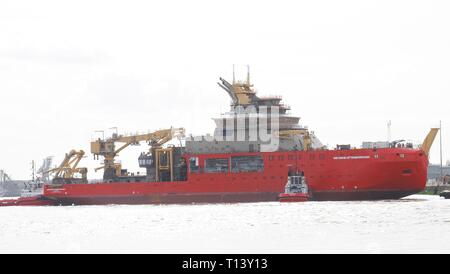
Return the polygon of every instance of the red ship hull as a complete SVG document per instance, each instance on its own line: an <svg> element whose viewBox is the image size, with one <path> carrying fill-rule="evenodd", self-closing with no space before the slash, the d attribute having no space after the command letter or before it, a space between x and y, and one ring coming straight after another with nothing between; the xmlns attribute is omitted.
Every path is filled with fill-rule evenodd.
<svg viewBox="0 0 450 274"><path fill-rule="evenodd" d="M6 199L0 200L0 206L38 206L53 205L57 204L54 200L50 200L40 195L39 196L29 197L21 197L13 199Z"/></svg>
<svg viewBox="0 0 450 274"><path fill-rule="evenodd" d="M165 182L130 182L79 184L49 185L44 186L44 196L55 200L59 204L67 205L102 204L150 204L173 203L218 203L278 201L279 194L284 192L289 170L296 169L304 172L310 191L310 200L363 200L398 199L422 191L425 186L427 175L428 158L423 151L415 149L397 148L379 149L329 150L253 153L215 154L197 154L201 163L208 158L224 158L239 155L262 155L264 162L264 169L259 172L234 173L230 171L225 173L188 173L187 181ZM193 155L186 155L187 158Z"/></svg>

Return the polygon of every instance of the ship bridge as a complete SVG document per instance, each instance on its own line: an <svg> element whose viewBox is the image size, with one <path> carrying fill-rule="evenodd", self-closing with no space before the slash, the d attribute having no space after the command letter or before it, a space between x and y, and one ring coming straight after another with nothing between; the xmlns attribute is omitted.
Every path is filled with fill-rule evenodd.
<svg viewBox="0 0 450 274"><path fill-rule="evenodd" d="M186 151L190 153L217 153L250 152L262 151L262 147L272 142L273 138L277 138L277 150L283 151L298 150L306 150L323 148L323 145L317 137L305 127L299 125L300 117L294 116L287 113L291 108L287 105L283 104L281 96L274 96L258 97L253 85L250 82L250 74L248 68L246 81L236 81L233 72L233 79L232 84L223 78L217 83L230 97L232 101L229 111L216 118L213 118L216 126L213 136L201 136L194 139L190 138L186 141Z"/></svg>

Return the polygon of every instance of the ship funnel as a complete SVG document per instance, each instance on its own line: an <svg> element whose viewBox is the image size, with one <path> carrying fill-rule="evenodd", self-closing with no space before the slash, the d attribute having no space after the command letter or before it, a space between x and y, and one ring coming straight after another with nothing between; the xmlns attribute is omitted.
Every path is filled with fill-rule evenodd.
<svg viewBox="0 0 450 274"><path fill-rule="evenodd" d="M428 134L422 144L421 148L426 155L429 156L429 153L432 145L439 130L439 128L431 128L430 132Z"/></svg>

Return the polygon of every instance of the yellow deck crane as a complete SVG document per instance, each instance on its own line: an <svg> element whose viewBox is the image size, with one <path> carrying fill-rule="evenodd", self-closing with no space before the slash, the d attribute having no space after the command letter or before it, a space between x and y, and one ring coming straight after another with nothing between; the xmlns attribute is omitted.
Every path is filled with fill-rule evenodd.
<svg viewBox="0 0 450 274"><path fill-rule="evenodd" d="M163 129L150 133L125 136L114 133L111 138L103 139L103 140L99 138L91 143L91 151L94 155L94 159L98 159L99 155L104 157L104 165L94 170L97 171L104 168L104 174L103 178L106 180L111 180L126 176L122 171L122 167L120 163L115 163L114 159L118 154L120 152L131 145L137 145L141 142L147 142L151 147L151 152L155 157L156 179L158 182L160 179L160 172L165 171L170 172L170 180L173 181L173 171L172 148L162 148L162 145L173 139L175 137L183 137L185 132L184 128L172 128L168 129ZM116 149L116 143L123 143L120 147ZM164 161L159 161L163 155Z"/></svg>
<svg viewBox="0 0 450 274"><path fill-rule="evenodd" d="M428 134L424 140L422 145L420 146L421 148L424 152L426 156L429 156L430 151L433 143L438 132L439 132L440 128L431 128Z"/></svg>
<svg viewBox="0 0 450 274"><path fill-rule="evenodd" d="M79 163L83 157L85 153L83 150L75 151L77 150L72 150L65 155L64 159L59 166L53 169L48 170L43 173L48 174L54 173L54 177L51 183L87 183L87 168L83 167L77 167ZM79 175L78 177L75 175Z"/></svg>
<svg viewBox="0 0 450 274"><path fill-rule="evenodd" d="M302 143L304 152L305 151L313 149L312 148L312 142L310 134L308 130L306 129L295 129L291 130L281 130L275 133L277 134L279 138L285 138L289 139L293 137L294 136L301 136L303 141Z"/></svg>

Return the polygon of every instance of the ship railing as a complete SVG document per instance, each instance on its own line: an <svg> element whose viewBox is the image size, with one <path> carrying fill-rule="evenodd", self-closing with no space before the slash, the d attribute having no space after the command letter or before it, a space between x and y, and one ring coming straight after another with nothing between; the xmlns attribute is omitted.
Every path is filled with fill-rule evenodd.
<svg viewBox="0 0 450 274"><path fill-rule="evenodd" d="M214 118L212 118L216 120L219 119L226 119L237 118L242 117L242 118L246 117L255 118L260 117L264 118L268 117L269 114L271 116L269 117L277 118L286 117L286 114L288 114L288 112L285 114L280 114L279 112L275 112L273 113L269 111L267 111L267 114L264 114L260 112L254 112L244 113L246 112L238 113L229 112L225 113L221 113L222 117Z"/></svg>
<svg viewBox="0 0 450 274"><path fill-rule="evenodd" d="M154 130L147 129L149 130L143 131L134 131L136 132L129 131L125 131L119 134L117 133L112 133L111 136L106 137L106 136L102 138L91 136L91 141L95 141L99 139L104 140L108 140L113 139L119 136L122 137L126 137L139 135L148 134L161 130L164 130L161 128Z"/></svg>
<svg viewBox="0 0 450 274"><path fill-rule="evenodd" d="M271 99L275 99L279 100L277 99L281 100L282 98L282 96L280 95L269 95L271 94L268 95L260 96L260 99L266 100Z"/></svg>

